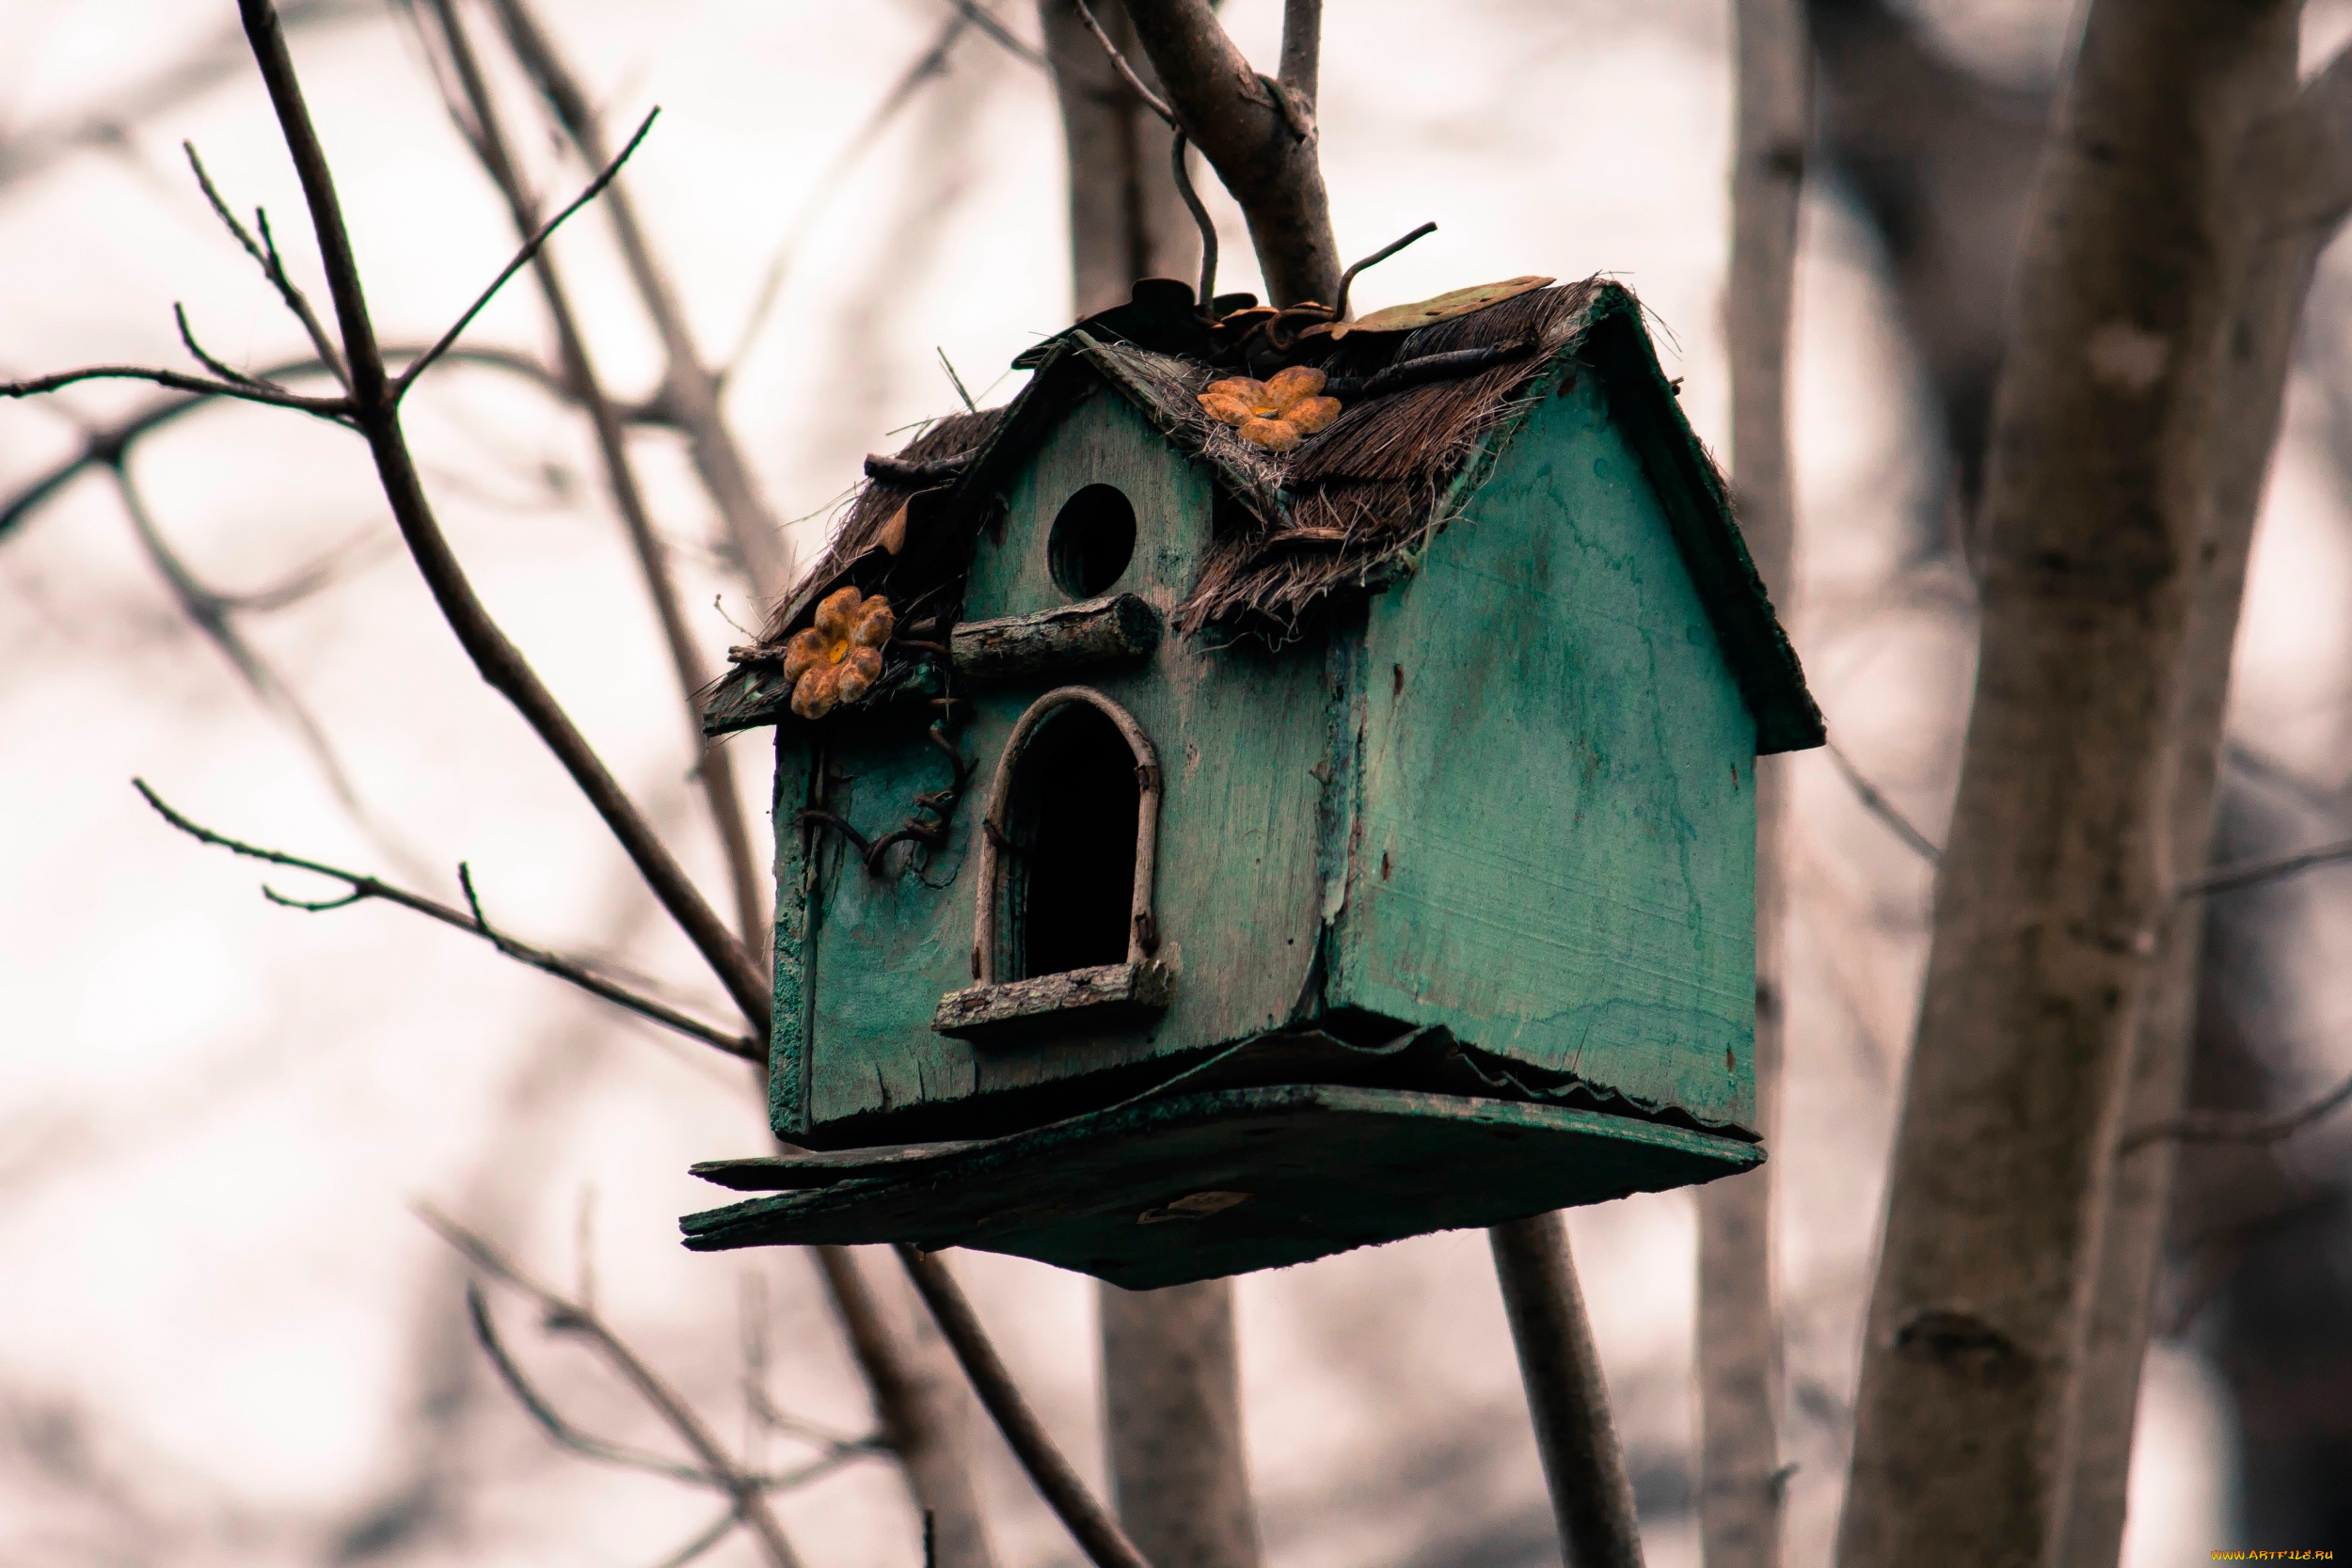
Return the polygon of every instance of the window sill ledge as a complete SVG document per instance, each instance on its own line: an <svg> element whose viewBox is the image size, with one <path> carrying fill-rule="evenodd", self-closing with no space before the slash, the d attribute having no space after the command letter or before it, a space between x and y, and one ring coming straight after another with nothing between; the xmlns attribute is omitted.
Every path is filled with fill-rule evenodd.
<svg viewBox="0 0 2352 1568"><path fill-rule="evenodd" d="M1171 966L1155 958L1137 962L1096 966L1014 981L977 985L943 996L931 1025L936 1033L970 1039L1015 1033L1021 1024L1078 1018L1090 1022L1165 1008L1171 1003L1176 976Z"/></svg>

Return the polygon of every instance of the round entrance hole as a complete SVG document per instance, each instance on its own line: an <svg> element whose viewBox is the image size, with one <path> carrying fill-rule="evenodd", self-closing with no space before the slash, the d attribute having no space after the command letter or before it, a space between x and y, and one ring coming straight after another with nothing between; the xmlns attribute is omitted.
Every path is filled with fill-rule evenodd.
<svg viewBox="0 0 2352 1568"><path fill-rule="evenodd" d="M1079 489L1060 507L1048 538L1048 567L1057 585L1073 598L1090 598L1105 593L1124 574L1132 560L1136 537L1136 509L1121 490L1108 483L1094 483Z"/></svg>

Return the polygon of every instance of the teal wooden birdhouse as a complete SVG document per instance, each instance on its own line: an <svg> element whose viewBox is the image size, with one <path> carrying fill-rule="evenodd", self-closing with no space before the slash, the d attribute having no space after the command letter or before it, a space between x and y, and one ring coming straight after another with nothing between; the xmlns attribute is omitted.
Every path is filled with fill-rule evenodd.
<svg viewBox="0 0 2352 1568"><path fill-rule="evenodd" d="M1712 1180L1762 1159L1753 1127L1755 758L1821 742L1821 721L1734 524L1722 483L1661 373L1632 295L1613 283L1522 279L1290 338L1291 319L1161 281L1032 351L1033 380L1007 407L939 420L895 457L875 459L830 548L707 705L709 731L775 726L778 867L771 1117L791 1156L717 1162L697 1172L756 1198L686 1218L690 1247L898 1241L1018 1253L1141 1288L1289 1263L1371 1243Z"/></svg>

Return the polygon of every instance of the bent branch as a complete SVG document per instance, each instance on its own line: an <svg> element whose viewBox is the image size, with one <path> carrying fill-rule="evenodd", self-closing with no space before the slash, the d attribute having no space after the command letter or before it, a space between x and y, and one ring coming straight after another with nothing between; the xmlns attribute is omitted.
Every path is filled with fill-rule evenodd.
<svg viewBox="0 0 2352 1568"><path fill-rule="evenodd" d="M728 1034L606 979L582 963L518 941L491 927L480 909L469 869L461 863L460 877L469 907L464 911L366 875L232 838L192 821L162 800L143 779L133 779L134 787L168 824L199 842L225 848L239 856L317 875L342 882L351 891L344 896L329 900L298 900L263 886L264 896L284 907L318 913L374 899L394 904L489 942L502 955L564 980L639 1016L747 1060L765 1063L766 1047L754 1039Z"/></svg>

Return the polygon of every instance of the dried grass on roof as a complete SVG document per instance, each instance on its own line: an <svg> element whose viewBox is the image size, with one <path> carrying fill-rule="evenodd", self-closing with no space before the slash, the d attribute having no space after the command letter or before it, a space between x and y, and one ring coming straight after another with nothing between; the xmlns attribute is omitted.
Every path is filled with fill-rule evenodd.
<svg viewBox="0 0 2352 1568"><path fill-rule="evenodd" d="M779 604L774 607L759 641L765 645L780 645L793 630L818 591L831 585L853 560L874 546L890 519L921 488L867 478L853 494L823 551ZM979 448L995 429L1007 410L999 407L947 416L933 421L895 455L910 462L930 462L963 455Z"/></svg>
<svg viewBox="0 0 2352 1568"><path fill-rule="evenodd" d="M1380 395L1352 397L1338 421L1292 453L1277 455L1248 445L1199 406L1198 394L1225 370L1123 343L1077 342L1073 350L1121 388L1169 439L1216 468L1247 522L1213 543L1199 580L1174 616L1179 630L1252 622L1284 631L1333 593L1371 585L1449 519L1439 515L1449 491L1486 434L1512 416L1527 385L1581 329L1599 285L1591 281L1532 291L1470 314L1405 334L1352 334L1343 340L1308 339L1291 357L1339 377L1369 377L1394 363L1458 350L1530 343L1530 352L1502 364ZM810 598L869 547L915 487L869 479L854 496L827 548L772 618L762 641L778 643L805 613ZM976 451L995 433L1009 407L950 416L932 424L896 455L918 463Z"/></svg>
<svg viewBox="0 0 2352 1568"><path fill-rule="evenodd" d="M1463 317L1400 335L1352 335L1332 347L1322 366L1334 376L1368 376L1396 362L1458 350L1534 342L1529 355L1473 373L1352 402L1337 422L1289 457L1281 482L1288 504L1283 515L1215 543L1195 588L1175 614L1180 629L1253 621L1285 630L1331 594L1369 585L1447 520L1440 513L1447 492L1487 433L1511 416L1525 387L1578 331L1597 286L1589 282L1532 291Z"/></svg>

